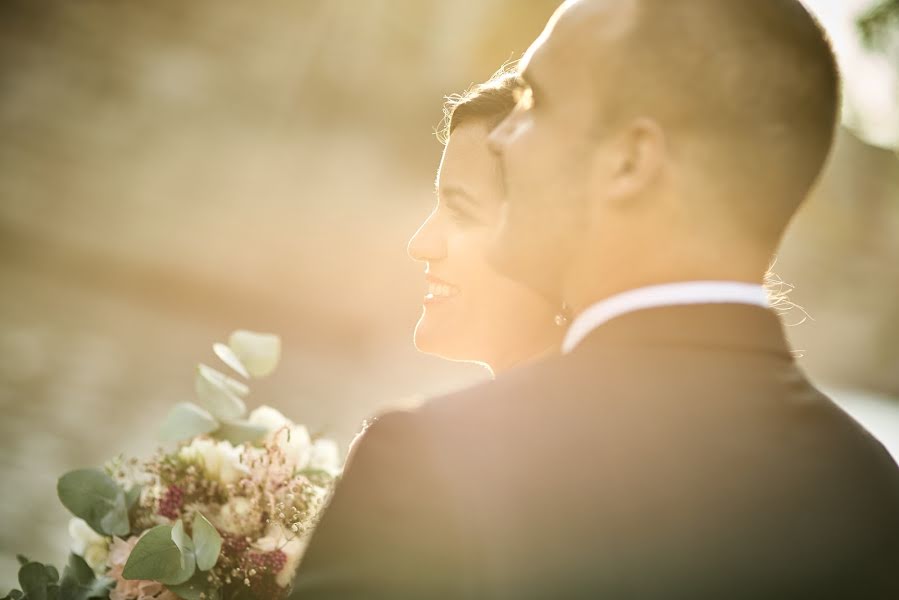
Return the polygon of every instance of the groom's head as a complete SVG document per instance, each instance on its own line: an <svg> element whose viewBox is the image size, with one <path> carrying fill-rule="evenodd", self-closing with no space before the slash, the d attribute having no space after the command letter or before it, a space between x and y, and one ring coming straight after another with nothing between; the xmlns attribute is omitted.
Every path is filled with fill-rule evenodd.
<svg viewBox="0 0 899 600"><path fill-rule="evenodd" d="M838 109L838 76L833 54L822 30L797 0L582 0L564 3L522 59L518 107L492 132L490 144L501 160L508 198L506 220L497 235L493 260L498 269L529 284L550 297L571 301L576 310L599 295L658 281L688 278L761 279L784 229L819 174L831 145Z"/></svg>

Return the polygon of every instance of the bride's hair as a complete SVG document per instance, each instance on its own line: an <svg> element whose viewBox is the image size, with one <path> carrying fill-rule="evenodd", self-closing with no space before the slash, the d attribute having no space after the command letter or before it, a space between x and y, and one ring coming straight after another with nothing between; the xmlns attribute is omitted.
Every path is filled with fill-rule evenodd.
<svg viewBox="0 0 899 600"><path fill-rule="evenodd" d="M514 67L515 63L511 62L503 65L486 82L473 85L461 94L453 94L446 96L443 111L444 115L436 136L445 146L450 136L457 126L465 122L482 121L491 129L500 123L516 104L514 93L516 83L517 73Z"/></svg>

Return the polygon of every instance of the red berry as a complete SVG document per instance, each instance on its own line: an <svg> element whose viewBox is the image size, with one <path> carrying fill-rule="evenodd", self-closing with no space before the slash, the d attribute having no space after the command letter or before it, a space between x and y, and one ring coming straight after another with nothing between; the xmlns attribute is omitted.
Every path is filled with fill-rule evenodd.
<svg viewBox="0 0 899 600"><path fill-rule="evenodd" d="M285 565L287 558L283 551L279 550L274 551L266 554L266 559L267 557L269 567L273 573L277 573L281 571Z"/></svg>
<svg viewBox="0 0 899 600"><path fill-rule="evenodd" d="M180 511L182 507L184 494L182 489L176 485L169 486L164 495L160 500L158 512L161 516L172 519L176 519L180 515Z"/></svg>

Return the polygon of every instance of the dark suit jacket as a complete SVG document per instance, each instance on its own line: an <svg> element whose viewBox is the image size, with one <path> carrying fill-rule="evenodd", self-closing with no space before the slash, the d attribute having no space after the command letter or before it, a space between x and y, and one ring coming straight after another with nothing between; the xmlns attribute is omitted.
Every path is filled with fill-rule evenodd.
<svg viewBox="0 0 899 600"><path fill-rule="evenodd" d="M293 599L444 598L590 598L839 599L899 598L899 471L881 444L810 384L796 366L777 317L769 311L745 305L699 305L645 310L621 316L597 328L573 353L509 372L496 381L429 402L415 411L386 413L362 437L299 569Z"/></svg>

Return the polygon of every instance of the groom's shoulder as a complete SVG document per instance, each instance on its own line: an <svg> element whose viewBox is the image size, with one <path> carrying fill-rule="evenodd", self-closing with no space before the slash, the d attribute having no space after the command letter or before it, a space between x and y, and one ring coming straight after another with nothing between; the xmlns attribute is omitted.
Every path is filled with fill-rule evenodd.
<svg viewBox="0 0 899 600"><path fill-rule="evenodd" d="M572 378L571 367L565 357L553 356L540 361L518 367L500 374L497 378L468 387L428 398L419 403L414 412L424 421L436 420L443 423L454 418L468 419L474 415L483 416L491 412L504 413L518 413L535 402L546 397L549 392L560 395L567 393L568 389L574 385Z"/></svg>
<svg viewBox="0 0 899 600"><path fill-rule="evenodd" d="M548 411L558 414L559 406L546 402L547 398L564 398L573 395L577 379L568 360L564 357L556 356L514 369L495 379L452 392L424 399L404 408L384 412L367 423L359 437L373 437L393 446L436 447L465 440L508 436L510 431L519 429L516 424L536 423L546 419Z"/></svg>
<svg viewBox="0 0 899 600"><path fill-rule="evenodd" d="M639 364L626 352L604 352L600 354L555 355L514 368L501 374L495 379L452 392L418 400L412 406L383 413L374 420L381 430L403 430L389 432L402 438L405 432L427 430L431 433L438 431L453 435L473 436L480 432L489 435L495 428L507 433L517 423L524 425L549 418L557 419L568 418L575 419L585 411L589 412L592 403L581 401L587 396L618 391L636 376L635 367Z"/></svg>

